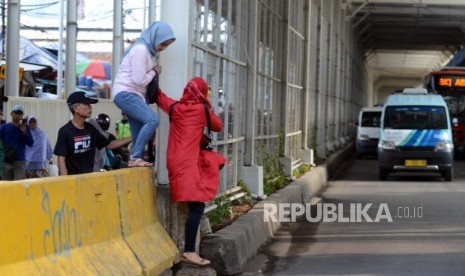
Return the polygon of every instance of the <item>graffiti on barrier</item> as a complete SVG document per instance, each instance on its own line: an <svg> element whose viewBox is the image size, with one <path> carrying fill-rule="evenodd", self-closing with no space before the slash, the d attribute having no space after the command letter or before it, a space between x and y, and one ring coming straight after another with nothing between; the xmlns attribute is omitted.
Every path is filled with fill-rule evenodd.
<svg viewBox="0 0 465 276"><path fill-rule="evenodd" d="M61 204L61 208L53 211L50 206L50 197L47 191L44 190L42 200L42 210L49 216L49 228L44 229L43 239L44 237L43 243L45 256L49 256L52 254L55 256L59 256L69 253L70 249L81 246L81 243L78 225L77 213L75 208L69 208L65 198ZM47 245L51 243L53 246L53 252L47 252Z"/></svg>

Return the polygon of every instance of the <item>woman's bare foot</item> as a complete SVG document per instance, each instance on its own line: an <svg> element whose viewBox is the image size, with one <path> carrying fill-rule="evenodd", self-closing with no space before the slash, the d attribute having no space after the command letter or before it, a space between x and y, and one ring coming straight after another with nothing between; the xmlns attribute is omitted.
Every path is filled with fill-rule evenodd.
<svg viewBox="0 0 465 276"><path fill-rule="evenodd" d="M193 252L184 252L181 257L181 261L187 263L199 266L206 266L210 264L211 262L210 260L200 257L197 253Z"/></svg>

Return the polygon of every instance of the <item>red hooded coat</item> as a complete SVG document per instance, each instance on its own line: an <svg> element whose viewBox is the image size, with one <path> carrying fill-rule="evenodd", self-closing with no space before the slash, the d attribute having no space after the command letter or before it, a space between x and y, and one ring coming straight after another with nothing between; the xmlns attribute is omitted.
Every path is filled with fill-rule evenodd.
<svg viewBox="0 0 465 276"><path fill-rule="evenodd" d="M222 128L222 122L220 118L211 111L211 106L207 98L208 92L208 84L201 78L195 77L186 86L182 97L178 103L174 99L167 97L161 90L158 96L157 103L158 107L166 113L170 114L170 107L175 103L171 112L167 154L167 163L168 175L171 188L171 194L173 202L186 201L191 201L206 202L211 200L215 197L218 190L219 182L219 170L225 163L225 158L220 154L214 151L206 151L200 149L200 145L203 134L204 127L207 125L206 114L203 103L207 104L209 108L211 131L219 132Z"/></svg>

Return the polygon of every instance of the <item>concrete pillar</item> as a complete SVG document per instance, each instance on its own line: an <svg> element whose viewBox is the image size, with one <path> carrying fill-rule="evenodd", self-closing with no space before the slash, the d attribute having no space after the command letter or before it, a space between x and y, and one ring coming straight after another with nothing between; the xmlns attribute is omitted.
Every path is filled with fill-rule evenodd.
<svg viewBox="0 0 465 276"><path fill-rule="evenodd" d="M282 166L284 175L290 177L288 176L292 177L293 167L293 158L291 157L281 157L280 156L279 161Z"/></svg>
<svg viewBox="0 0 465 276"><path fill-rule="evenodd" d="M317 121L318 117L317 113L318 109L318 102L317 87L318 83L317 79L318 65L318 36L319 30L318 4L316 0L314 0L309 3L309 12L308 35L308 46L307 48L308 54L306 62L307 66L306 74L307 80L307 93L309 98L308 107L308 128L307 143L308 147L316 150L318 129L317 128Z"/></svg>
<svg viewBox="0 0 465 276"><path fill-rule="evenodd" d="M327 113L328 109L328 72L328 60L329 38L329 23L325 15L327 12L327 2L321 1L319 5L321 11L319 15L319 23L320 25L318 37L319 42L318 47L318 62L319 66L318 68L319 74L317 90L317 99L318 103L317 108L317 142L316 140L317 148L317 155L321 158L326 158L327 152L326 146L328 119Z"/></svg>
<svg viewBox="0 0 465 276"><path fill-rule="evenodd" d="M311 165L314 165L314 150L312 149L304 149L302 150L301 151L301 158L304 163L307 163Z"/></svg>
<svg viewBox="0 0 465 276"><path fill-rule="evenodd" d="M255 70L249 68L258 68L257 67L257 57L256 53L258 45L257 43L258 23L258 4L257 0L251 0L249 3L249 16L250 20L248 36L248 42L247 47L249 55L249 63L250 61L247 77L247 88L248 92L245 96L247 97L246 104L246 110L245 122L246 126L245 141L244 165L249 166L255 166L255 144L256 122L256 112L255 108L256 104L257 78Z"/></svg>
<svg viewBox="0 0 465 276"><path fill-rule="evenodd" d="M242 173L241 178L247 185L250 192L250 193L259 197L263 197L265 195L263 189L263 167L261 166L244 166L241 170Z"/></svg>
<svg viewBox="0 0 465 276"><path fill-rule="evenodd" d="M194 11L195 1L173 0L162 0L161 7L160 20L168 24L172 27L176 41L160 54L159 62L163 69L160 79L160 88L169 96L175 99L179 99L187 82L192 77L192 63L193 55L191 43L192 39L193 27L191 19ZM157 133L157 157L158 162L157 171L158 182L162 184L168 184L168 175L166 167L166 155L169 127L169 121L167 115L161 112L160 117L160 124Z"/></svg>
<svg viewBox="0 0 465 276"><path fill-rule="evenodd" d="M257 68L257 54L256 52L258 48L257 40L258 28L258 0L251 0L249 3L249 23L247 47L250 61L247 77L247 89L248 91L245 96L247 97L246 104L246 108L245 125L246 123L244 162L241 179L245 182L249 190L253 194L261 197L264 196L263 187L263 167L255 165L255 147L256 125L256 104L257 76L255 70L250 70L250 68Z"/></svg>

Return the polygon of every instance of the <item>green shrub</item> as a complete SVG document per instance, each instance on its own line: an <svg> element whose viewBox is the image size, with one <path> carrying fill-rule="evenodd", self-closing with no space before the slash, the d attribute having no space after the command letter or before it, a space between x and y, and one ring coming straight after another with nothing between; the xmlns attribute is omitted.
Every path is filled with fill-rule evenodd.
<svg viewBox="0 0 465 276"><path fill-rule="evenodd" d="M206 215L208 218L212 227L213 227L222 223L226 220L230 219L231 215L231 210L232 204L230 200L225 196L221 196L214 199L214 203L217 207L213 210L207 213Z"/></svg>
<svg viewBox="0 0 465 276"><path fill-rule="evenodd" d="M246 184L246 183L241 180L238 180L237 185L237 186L241 187L241 189L245 194L243 198L240 200L247 202L247 203L251 203L252 199L251 193L250 192Z"/></svg>
<svg viewBox="0 0 465 276"><path fill-rule="evenodd" d="M295 180L307 172L311 170L311 164L305 163L303 164L297 168L293 170L293 174Z"/></svg>

